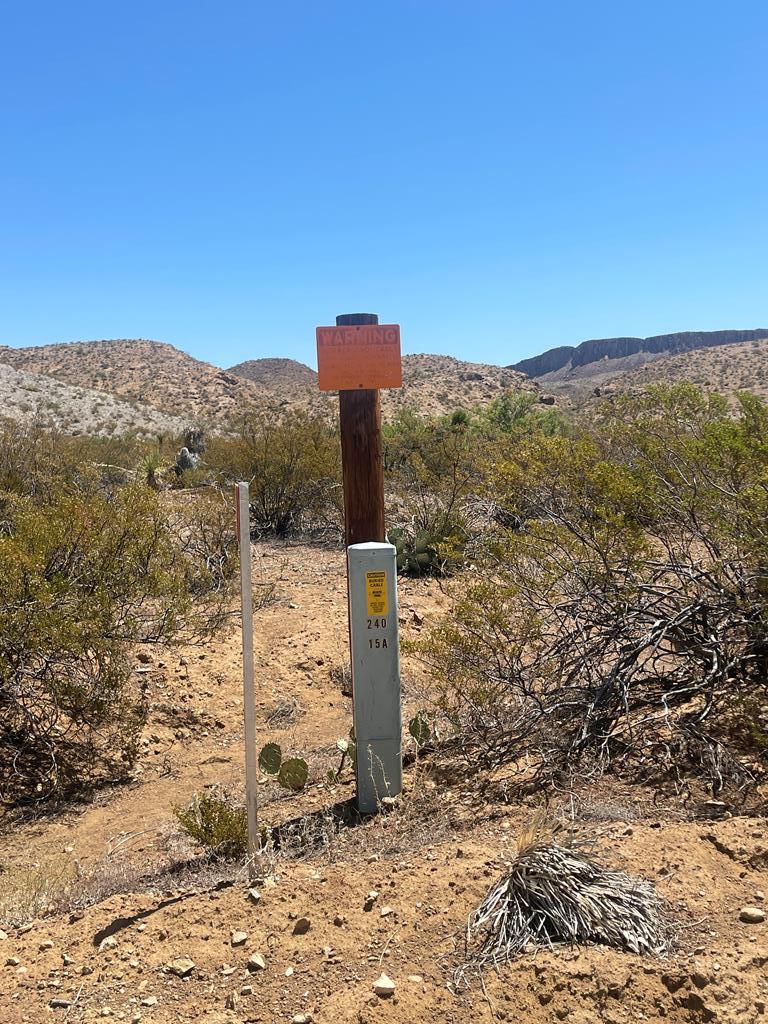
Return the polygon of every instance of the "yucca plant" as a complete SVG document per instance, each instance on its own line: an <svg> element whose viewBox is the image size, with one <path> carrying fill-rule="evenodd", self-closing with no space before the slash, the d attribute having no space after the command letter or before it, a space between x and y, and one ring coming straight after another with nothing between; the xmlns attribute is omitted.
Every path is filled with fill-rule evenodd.
<svg viewBox="0 0 768 1024"><path fill-rule="evenodd" d="M465 959L457 974L464 979L469 970L498 965L534 948L599 943L639 954L664 955L670 948L671 934L663 903L650 882L601 866L589 850L586 840L539 816L521 833L515 858L469 918L465 936Z"/></svg>

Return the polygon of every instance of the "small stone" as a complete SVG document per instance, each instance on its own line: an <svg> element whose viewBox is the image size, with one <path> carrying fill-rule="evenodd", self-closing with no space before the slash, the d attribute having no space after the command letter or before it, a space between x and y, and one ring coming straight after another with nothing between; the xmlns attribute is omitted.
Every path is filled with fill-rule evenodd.
<svg viewBox="0 0 768 1024"><path fill-rule="evenodd" d="M379 894L376 890L369 892L364 901L363 909L366 913L372 910L374 904L378 898Z"/></svg>
<svg viewBox="0 0 768 1024"><path fill-rule="evenodd" d="M7 933L1 929L0 930L0 941L5 941L8 937Z"/></svg>
<svg viewBox="0 0 768 1024"><path fill-rule="evenodd" d="M158 998L155 996L147 996L141 1000L141 1005L145 1007L155 1007L158 1003Z"/></svg>
<svg viewBox="0 0 768 1024"><path fill-rule="evenodd" d="M243 985L240 990L240 995L244 996L253 995L254 990L252 985Z"/></svg>
<svg viewBox="0 0 768 1024"><path fill-rule="evenodd" d="M233 992L227 995L225 1002L225 1007L230 1010L235 1010L239 1001L239 997L237 993Z"/></svg>
<svg viewBox="0 0 768 1024"><path fill-rule="evenodd" d="M311 929L311 923L309 919L305 917L301 917L296 922L293 929L293 935L304 935Z"/></svg>
<svg viewBox="0 0 768 1024"><path fill-rule="evenodd" d="M54 1009L69 1009L72 1005L70 1000L63 998L54 998L50 1000L48 1005Z"/></svg>
<svg viewBox="0 0 768 1024"><path fill-rule="evenodd" d="M380 915L381 917L385 917L390 915L394 913L394 909L390 906L385 906L381 908Z"/></svg>
<svg viewBox="0 0 768 1024"><path fill-rule="evenodd" d="M181 978L188 976L194 970L195 966L194 962L188 958L181 957L173 960L167 965L170 972L175 975Z"/></svg>
<svg viewBox="0 0 768 1024"><path fill-rule="evenodd" d="M249 959L247 963L247 967L249 971L253 971L264 970L266 967L266 962L264 956L258 953L254 953Z"/></svg>
<svg viewBox="0 0 768 1024"><path fill-rule="evenodd" d="M103 939L99 947L99 951L103 951L115 948L118 944L116 938L110 936Z"/></svg>
<svg viewBox="0 0 768 1024"><path fill-rule="evenodd" d="M231 934L231 945L234 947L243 946L247 941L248 937L248 933L241 931L233 931Z"/></svg>
<svg viewBox="0 0 768 1024"><path fill-rule="evenodd" d="M754 924L765 922L766 915L765 911L761 908L753 906L746 906L741 908L739 914L739 918L742 922Z"/></svg>
<svg viewBox="0 0 768 1024"><path fill-rule="evenodd" d="M20 965L20 960L16 957L8 957L5 962L6 966L16 967Z"/></svg>
<svg viewBox="0 0 768 1024"><path fill-rule="evenodd" d="M256 888L251 888L248 892L249 899L254 903L258 903L261 899L261 895Z"/></svg>
<svg viewBox="0 0 768 1024"><path fill-rule="evenodd" d="M285 973L285 977L292 977L294 973L294 968L292 967L288 967L284 973Z"/></svg>
<svg viewBox="0 0 768 1024"><path fill-rule="evenodd" d="M388 998L394 995L395 989L395 983L386 974L382 973L373 985L373 990L376 995L381 998Z"/></svg>
<svg viewBox="0 0 768 1024"><path fill-rule="evenodd" d="M313 1019L311 1013L303 1013L292 1016L292 1024L311 1024Z"/></svg>
<svg viewBox="0 0 768 1024"><path fill-rule="evenodd" d="M54 942L50 940L44 940L39 946L39 951L46 951L54 948Z"/></svg>
<svg viewBox="0 0 768 1024"><path fill-rule="evenodd" d="M333 920L333 924L337 927L341 927L345 924L347 920L345 916L341 915L336 915Z"/></svg>
<svg viewBox="0 0 768 1024"><path fill-rule="evenodd" d="M100 1015L103 1017L107 1017L111 1016L112 1012L111 1008L109 1007L105 1007L101 1009Z"/></svg>
<svg viewBox="0 0 768 1024"><path fill-rule="evenodd" d="M765 901L765 893L761 890L757 890L755 893L755 899L759 902ZM4 933L0 934L0 939L3 937Z"/></svg>
<svg viewBox="0 0 768 1024"><path fill-rule="evenodd" d="M375 863L380 860L380 856L377 852L366 857L367 863Z"/></svg>
<svg viewBox="0 0 768 1024"><path fill-rule="evenodd" d="M414 975L409 975L406 979L410 982L418 984L423 982L423 976L416 974Z"/></svg>

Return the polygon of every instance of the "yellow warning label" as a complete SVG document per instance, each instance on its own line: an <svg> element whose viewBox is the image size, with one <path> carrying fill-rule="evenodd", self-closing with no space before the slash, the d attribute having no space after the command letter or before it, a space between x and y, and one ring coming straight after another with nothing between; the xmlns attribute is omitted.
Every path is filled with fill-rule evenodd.
<svg viewBox="0 0 768 1024"><path fill-rule="evenodd" d="M366 572L367 615L372 616L386 616L388 612L387 585L387 575L385 571Z"/></svg>

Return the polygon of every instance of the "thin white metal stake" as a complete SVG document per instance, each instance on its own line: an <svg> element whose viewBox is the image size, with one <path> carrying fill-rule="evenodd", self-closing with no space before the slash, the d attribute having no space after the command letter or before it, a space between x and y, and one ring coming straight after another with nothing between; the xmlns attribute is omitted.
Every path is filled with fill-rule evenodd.
<svg viewBox="0 0 768 1024"><path fill-rule="evenodd" d="M257 876L256 864L259 847L258 818L258 770L256 746L256 721L253 641L252 578L249 497L249 486L247 482L241 482L236 485L237 529L240 555L241 585L242 633L246 786L247 825L248 831L248 865L249 877L252 882Z"/></svg>

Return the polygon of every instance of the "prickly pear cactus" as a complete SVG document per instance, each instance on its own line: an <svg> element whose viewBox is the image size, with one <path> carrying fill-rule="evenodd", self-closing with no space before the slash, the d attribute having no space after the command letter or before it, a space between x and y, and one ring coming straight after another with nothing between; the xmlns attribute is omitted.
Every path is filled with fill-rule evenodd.
<svg viewBox="0 0 768 1024"><path fill-rule="evenodd" d="M258 761L260 770L268 775L277 776L280 771L282 763L282 752L280 746L275 743L268 743L261 750Z"/></svg>
<svg viewBox="0 0 768 1024"><path fill-rule="evenodd" d="M308 776L308 766L305 760L300 758L292 758L283 762L278 774L278 781L282 786L295 792L300 791L306 784Z"/></svg>

